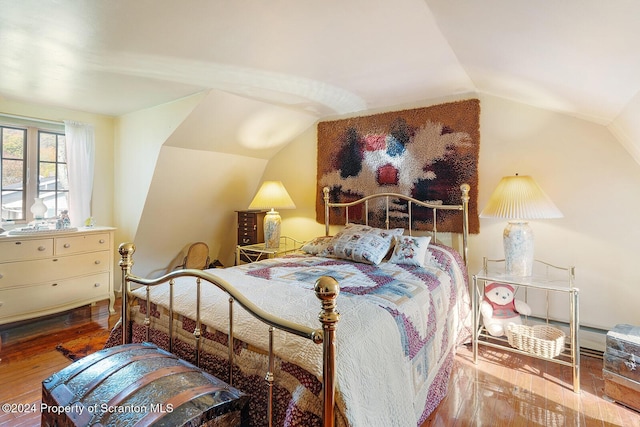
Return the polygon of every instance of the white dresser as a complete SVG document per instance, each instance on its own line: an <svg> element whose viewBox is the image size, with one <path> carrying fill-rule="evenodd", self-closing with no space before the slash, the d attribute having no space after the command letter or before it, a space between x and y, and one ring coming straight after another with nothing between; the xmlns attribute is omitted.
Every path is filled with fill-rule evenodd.
<svg viewBox="0 0 640 427"><path fill-rule="evenodd" d="M66 310L106 299L110 300L109 311L114 314L114 227L93 227L66 232L40 232L30 235L0 235L0 324L23 320Z"/></svg>

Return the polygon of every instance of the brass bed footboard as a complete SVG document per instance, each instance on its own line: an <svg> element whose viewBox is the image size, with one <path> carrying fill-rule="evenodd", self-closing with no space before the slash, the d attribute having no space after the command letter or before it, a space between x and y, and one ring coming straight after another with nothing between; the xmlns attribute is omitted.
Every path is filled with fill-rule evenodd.
<svg viewBox="0 0 640 427"><path fill-rule="evenodd" d="M233 307L236 302L250 314L269 326L268 371L265 376L268 386L268 423L272 427L273 389L274 376L273 331L277 329L308 339L315 343L323 345L323 415L323 426L331 427L335 426L335 398L336 356L335 349L336 327L340 316L336 309L336 302L339 292L339 285L335 279L325 276L321 277L316 281L314 289L321 306L318 318L321 325L321 329L315 329L286 320L265 311L254 304L229 283L213 274L200 270L177 270L156 279L145 279L131 274L135 246L131 243L123 243L118 247L121 258L119 264L122 270L122 345L131 342L129 300L132 282L146 287L146 305L145 324L148 341L150 326L150 288L169 282L169 352L173 351L174 340L173 335L173 290L174 280L179 277L195 277L197 289L196 301L196 325L194 331L196 365L199 365L201 346L201 324L200 291L202 281L209 282L228 294L229 298L229 355L229 385L233 385L232 369L233 365Z"/></svg>

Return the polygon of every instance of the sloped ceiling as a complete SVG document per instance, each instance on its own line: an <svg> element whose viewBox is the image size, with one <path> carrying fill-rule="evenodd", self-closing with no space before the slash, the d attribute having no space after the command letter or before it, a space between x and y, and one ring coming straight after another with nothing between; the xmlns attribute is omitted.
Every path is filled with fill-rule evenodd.
<svg viewBox="0 0 640 427"><path fill-rule="evenodd" d="M212 90L241 97L243 102L230 102L226 95L207 97L212 116L226 115L197 140L198 149L207 149L214 142L234 143L267 156L275 152L259 146L262 141L270 147L285 143L317 119L371 109L385 108L464 93L485 93L580 117L608 126L627 111L638 111L640 83L640 2L633 0L545 0L531 1L497 0L339 0L312 1L290 0L238 0L232 1L176 0L0 0L0 97L116 116L164 103L195 93ZM638 135L636 120L618 121L619 135ZM293 131L278 134L281 125Z"/></svg>

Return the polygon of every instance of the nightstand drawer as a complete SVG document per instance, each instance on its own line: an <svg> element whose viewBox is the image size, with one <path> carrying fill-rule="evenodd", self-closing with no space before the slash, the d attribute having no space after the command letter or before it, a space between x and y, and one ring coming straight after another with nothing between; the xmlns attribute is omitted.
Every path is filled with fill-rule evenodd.
<svg viewBox="0 0 640 427"><path fill-rule="evenodd" d="M246 245L255 244L257 239L253 236L249 235L242 235L238 237L238 244L242 246Z"/></svg>
<svg viewBox="0 0 640 427"><path fill-rule="evenodd" d="M257 221L256 215L254 214L240 214L239 212L238 217L238 221L239 227L243 227L250 228L256 225Z"/></svg>

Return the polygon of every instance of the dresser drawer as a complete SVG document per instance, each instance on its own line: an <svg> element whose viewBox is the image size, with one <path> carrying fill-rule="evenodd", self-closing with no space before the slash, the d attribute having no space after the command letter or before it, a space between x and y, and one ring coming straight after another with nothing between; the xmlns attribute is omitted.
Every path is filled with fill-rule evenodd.
<svg viewBox="0 0 640 427"><path fill-rule="evenodd" d="M109 251L102 251L70 256L49 258L40 260L24 261L2 264L0 264L0 289L4 289L21 285L48 282L64 278L91 274L110 270L111 257Z"/></svg>
<svg viewBox="0 0 640 427"><path fill-rule="evenodd" d="M19 260L45 258L53 255L54 241L52 237L47 239L16 240L2 241L0 243L0 262L5 262Z"/></svg>
<svg viewBox="0 0 640 427"><path fill-rule="evenodd" d="M55 239L55 255L61 255L104 250L110 248L110 235L107 233L100 233L98 234L91 234L76 236L60 237Z"/></svg>
<svg viewBox="0 0 640 427"><path fill-rule="evenodd" d="M21 320L15 316L32 317L42 311L54 311L58 307L76 303L80 304L84 302L96 301L102 299L110 298L110 272L105 272L99 274L21 287L10 289L0 289L0 324L6 318L15 317L11 320Z"/></svg>

